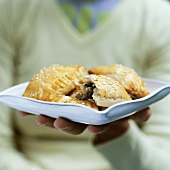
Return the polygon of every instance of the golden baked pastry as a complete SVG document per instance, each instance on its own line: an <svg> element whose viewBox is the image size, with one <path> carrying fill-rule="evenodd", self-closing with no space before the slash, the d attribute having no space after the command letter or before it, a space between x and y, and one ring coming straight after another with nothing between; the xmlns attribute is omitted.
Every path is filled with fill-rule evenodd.
<svg viewBox="0 0 170 170"><path fill-rule="evenodd" d="M124 88L119 82L114 80L113 78L101 75L95 75L91 74L93 75L87 75L83 81L83 84L79 84L79 89L78 87L77 93L73 93L74 96L81 100L94 100L97 106L108 107L114 104L125 101L131 100L130 96L128 94Z"/></svg>
<svg viewBox="0 0 170 170"><path fill-rule="evenodd" d="M149 92L144 82L140 76L132 69L124 66L123 65L115 64L116 65L106 66L99 66L91 68L89 71L90 74L102 75L106 75L107 76L112 77L116 80L120 82L119 83L123 85L126 90L131 96L131 97L135 99L136 98L140 98L145 96L149 94Z"/></svg>
<svg viewBox="0 0 170 170"><path fill-rule="evenodd" d="M47 68L43 68L36 74L34 76L29 83L23 95L25 97L33 98L38 100L54 102L63 103L81 104L93 108L97 110L103 110L112 105L120 102L132 100L131 96L132 98L138 98L146 96L149 92L146 87L144 82L140 76L132 69L116 64L118 65L106 66L102 66L94 67L89 70L90 75L87 74L87 69L83 66L77 66L75 65L69 66L53 65Z"/></svg>
<svg viewBox="0 0 170 170"><path fill-rule="evenodd" d="M38 73L34 75L34 76L27 87L23 95L24 97L28 97L33 98L38 100L49 101L55 101L57 96L62 95L68 95L75 87L75 83L73 82L77 80L76 79L80 80L87 72L86 68L82 66L67 66L53 65L49 67L41 69Z"/></svg>
<svg viewBox="0 0 170 170"><path fill-rule="evenodd" d="M92 108L96 110L98 110L98 106L93 102L88 100L80 100L76 98L70 96L60 95L58 96L57 96L54 102L62 103L66 103L79 104L87 106Z"/></svg>

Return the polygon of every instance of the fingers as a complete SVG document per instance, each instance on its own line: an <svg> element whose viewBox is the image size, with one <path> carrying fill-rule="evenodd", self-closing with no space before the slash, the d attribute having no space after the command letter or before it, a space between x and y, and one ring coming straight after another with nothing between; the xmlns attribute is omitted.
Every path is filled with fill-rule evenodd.
<svg viewBox="0 0 170 170"><path fill-rule="evenodd" d="M150 117L151 115L151 111L149 107L147 108L146 108L138 112L131 116L129 117L132 119L138 122L143 122L147 121Z"/></svg>
<svg viewBox="0 0 170 170"><path fill-rule="evenodd" d="M71 134L76 135L80 134L86 129L87 125L79 123L76 123L71 121L64 118L59 117L59 118L54 121L54 125L56 129L57 128L67 133Z"/></svg>
<svg viewBox="0 0 170 170"><path fill-rule="evenodd" d="M44 115L39 115L35 120L35 121L38 125L45 126L53 128L55 128L53 124L55 120L55 119L48 117ZM35 115L30 113L29 113L21 111L19 112L20 116L28 116Z"/></svg>
<svg viewBox="0 0 170 170"><path fill-rule="evenodd" d="M39 115L35 120L35 122L39 125L48 127L52 128L56 128L70 134L76 135L80 134L86 129L87 125L79 123L73 122L67 119L63 118L54 119L44 115ZM32 115L32 114L24 112L20 112L20 115L23 116Z"/></svg>
<svg viewBox="0 0 170 170"><path fill-rule="evenodd" d="M53 124L54 124L55 119L48 117L44 115L39 115L35 120L38 125L45 126L52 128L55 128Z"/></svg>
<svg viewBox="0 0 170 170"><path fill-rule="evenodd" d="M109 125L110 124L105 124L107 125L99 125L97 126L93 125L89 125L88 128L89 132L93 133L94 134L98 134L102 133L107 130L107 129Z"/></svg>
<svg viewBox="0 0 170 170"><path fill-rule="evenodd" d="M54 119L44 115L39 115L35 120L38 125L46 126L52 128L56 128L70 134L75 135L81 134L87 127L89 131L90 132L94 134L100 134L109 130L110 132L109 127L110 127L114 125L115 126L123 124L121 123L128 120L129 118L134 120L138 122L143 122L147 121L150 117L151 116L151 112L150 108L146 108L132 115L126 119L122 119L109 124L103 125L97 125L99 126L91 125L87 125L80 123L73 122L67 119L59 117L60 118ZM32 114L24 112L20 112L20 115L23 116L32 115ZM117 128L115 129L119 129L121 128Z"/></svg>
<svg viewBox="0 0 170 170"><path fill-rule="evenodd" d="M19 112L20 116L26 116L33 115L33 114L21 111Z"/></svg>

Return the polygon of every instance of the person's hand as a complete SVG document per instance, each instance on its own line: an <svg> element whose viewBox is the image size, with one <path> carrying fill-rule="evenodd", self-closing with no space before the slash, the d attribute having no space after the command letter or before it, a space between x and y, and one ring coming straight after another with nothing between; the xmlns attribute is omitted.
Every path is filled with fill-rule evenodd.
<svg viewBox="0 0 170 170"><path fill-rule="evenodd" d="M124 134L128 129L130 125L129 122L130 119L133 119L135 122L140 123L147 121L150 117L151 115L151 111L149 107L148 107L128 117L112 122L107 125L104 130L103 133L99 133L95 136L94 140L94 144L100 144L114 139ZM94 126L90 128L95 128Z"/></svg>
<svg viewBox="0 0 170 170"><path fill-rule="evenodd" d="M80 123L70 121L70 120L60 117L56 119L51 118L43 115L39 115L36 119L36 123L39 125L48 126L46 127L56 128L61 130L65 132L73 135L77 135L80 134L87 128L91 133L96 134L96 136L94 140L94 144L97 144L102 143L107 141L112 140L120 136L128 130L129 126L129 119L132 119L138 122L144 122L148 120L151 114L150 108L146 108L126 118L121 119L104 125L88 125ZM29 113L21 112L20 114L23 116L30 115Z"/></svg>

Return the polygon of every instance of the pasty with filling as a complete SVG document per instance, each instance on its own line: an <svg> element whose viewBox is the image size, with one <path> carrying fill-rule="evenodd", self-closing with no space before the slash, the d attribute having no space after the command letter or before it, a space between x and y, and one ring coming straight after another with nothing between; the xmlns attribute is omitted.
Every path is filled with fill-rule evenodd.
<svg viewBox="0 0 170 170"><path fill-rule="evenodd" d="M76 81L76 79L81 80L87 72L86 68L82 66L67 66L53 65L49 67L41 69L38 73L34 75L34 76L27 87L23 95L25 97L33 98L38 100L49 101L55 101L57 96L62 95L68 95L71 91L75 89L75 85L74 81Z"/></svg>
<svg viewBox="0 0 170 170"><path fill-rule="evenodd" d="M74 96L81 100L93 100L96 104L98 106L104 107L108 107L114 104L119 103L125 101L131 100L131 98L126 91L122 85L117 81L110 77L109 77L102 75L95 75L91 74L84 77L83 84L80 83L77 91L78 92L73 94Z"/></svg>
<svg viewBox="0 0 170 170"><path fill-rule="evenodd" d="M123 85L126 90L131 96L134 99L143 97L149 94L150 93L147 88L144 82L140 76L132 69L124 66L123 65L115 64L116 65L106 66L98 66L91 68L88 72L91 74L101 75L105 75L111 77L112 77L116 80L120 82L119 83Z"/></svg>

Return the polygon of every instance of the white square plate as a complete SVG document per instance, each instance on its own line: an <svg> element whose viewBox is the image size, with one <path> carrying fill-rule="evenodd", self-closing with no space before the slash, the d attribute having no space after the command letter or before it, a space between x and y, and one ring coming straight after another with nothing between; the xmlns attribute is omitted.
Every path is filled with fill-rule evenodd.
<svg viewBox="0 0 170 170"><path fill-rule="evenodd" d="M109 122L117 120L131 115L137 111L143 109L167 96L170 92L170 84L166 82L158 81L157 80L142 78L145 82L147 87L151 93L147 96L142 98L130 101L119 103L112 106L103 111L98 111L86 106L77 104L70 104L51 102L46 102L33 99L24 97L22 95L24 91L28 84L28 82L17 85L5 90L0 93L0 101L10 107L18 110L30 113L39 115L40 114L46 115L55 118L60 117L64 117L76 122L81 122L81 123L97 125L105 124Z"/></svg>

